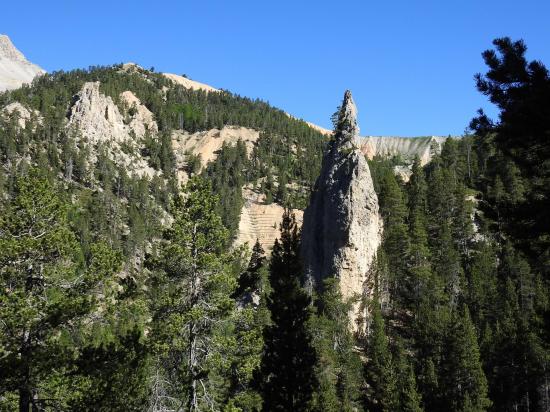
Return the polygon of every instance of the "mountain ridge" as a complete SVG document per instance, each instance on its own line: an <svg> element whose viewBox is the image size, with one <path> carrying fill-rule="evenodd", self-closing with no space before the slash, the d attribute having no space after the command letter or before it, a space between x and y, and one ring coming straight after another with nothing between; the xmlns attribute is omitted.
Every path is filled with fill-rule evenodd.
<svg viewBox="0 0 550 412"><path fill-rule="evenodd" d="M31 83L36 76L46 73L42 68L35 64L28 61L25 57L22 52L17 49L13 44L9 36L0 33L0 92L7 90L15 89L20 87L24 84Z"/></svg>

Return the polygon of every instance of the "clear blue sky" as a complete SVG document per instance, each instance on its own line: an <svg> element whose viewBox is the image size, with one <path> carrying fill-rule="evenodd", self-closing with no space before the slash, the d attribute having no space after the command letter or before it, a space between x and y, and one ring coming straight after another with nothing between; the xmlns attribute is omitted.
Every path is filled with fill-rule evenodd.
<svg viewBox="0 0 550 412"><path fill-rule="evenodd" d="M147 68L154 66L157 71L185 73L194 79L250 97L259 97L297 116L326 127L346 88L351 89L359 109L362 135L396 135L461 134L478 107L490 107L486 99L475 91L473 74L485 69L479 53L490 47L493 38L503 36L524 39L529 47L528 58L541 60L550 66L550 0L433 0L356 1L288 0L273 1L205 0L144 1L140 0L46 1L28 0L3 2L0 13L0 33L8 34L20 50L31 60L49 71L133 61Z"/></svg>

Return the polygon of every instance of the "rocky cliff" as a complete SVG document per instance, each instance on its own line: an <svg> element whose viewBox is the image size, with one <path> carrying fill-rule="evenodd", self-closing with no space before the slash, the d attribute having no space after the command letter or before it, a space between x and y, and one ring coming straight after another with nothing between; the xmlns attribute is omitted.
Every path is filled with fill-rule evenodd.
<svg viewBox="0 0 550 412"><path fill-rule="evenodd" d="M0 110L0 116L5 119L8 120L13 117L16 118L18 126L22 129L26 128L27 123L34 118L36 119L38 123L42 123L42 118L39 112L35 110L30 109L18 102L14 102L7 105Z"/></svg>
<svg viewBox="0 0 550 412"><path fill-rule="evenodd" d="M111 98L100 93L100 82L87 82L73 99L73 103L69 110L69 119L66 127L78 140L82 140L84 144L92 148L89 161L94 163L100 147L106 150L109 157L129 174L152 177L158 172L149 166L146 159L139 154L141 140L147 131L156 134L158 128L153 116L132 92L122 92L121 99L133 111L123 114Z"/></svg>
<svg viewBox="0 0 550 412"><path fill-rule="evenodd" d="M362 152L370 159L376 156L386 157L401 156L404 161L412 162L415 156L419 157L422 165L428 164L434 154L433 150L438 153L441 149L441 147L447 138L439 136L413 137L366 136L360 139L359 145Z"/></svg>
<svg viewBox="0 0 550 412"><path fill-rule="evenodd" d="M208 92L219 92L220 90L213 87L209 85L192 80L185 77L170 73L162 73L165 77L171 80L175 83L180 85L186 88L194 90L202 90Z"/></svg>
<svg viewBox="0 0 550 412"><path fill-rule="evenodd" d="M38 66L29 62L20 51L16 49L7 35L0 35L0 92L18 88L25 83L30 83L38 75L45 73L45 71Z"/></svg>
<svg viewBox="0 0 550 412"><path fill-rule="evenodd" d="M312 289L321 287L323 278L332 277L339 279L341 292L345 299L372 293L372 289L369 283L369 271L381 240L382 222L379 212L378 199L373 187L373 183L367 161L359 146L356 108L350 92L346 91L340 111L336 129L324 155L320 176L316 182L310 203L304 214L302 238L302 252L307 286ZM357 302L352 308L350 315L356 330L358 320L364 315L360 313L360 306Z"/></svg>
<svg viewBox="0 0 550 412"><path fill-rule="evenodd" d="M247 243L250 248L254 245L257 239L267 253L271 252L275 239L280 238L280 225L284 210L283 206L276 203L265 204L265 196L253 190L248 186L243 189L243 196L244 204L241 213L237 236L234 244L239 245ZM303 211L298 209L293 209L298 226L302 224Z"/></svg>

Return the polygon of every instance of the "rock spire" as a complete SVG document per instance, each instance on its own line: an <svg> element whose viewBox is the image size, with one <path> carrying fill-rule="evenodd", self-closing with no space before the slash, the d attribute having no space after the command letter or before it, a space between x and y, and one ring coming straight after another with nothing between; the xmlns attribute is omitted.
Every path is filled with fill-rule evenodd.
<svg viewBox="0 0 550 412"><path fill-rule="evenodd" d="M344 299L369 295L373 292L373 282L369 274L377 250L381 242L382 220L379 214L378 199L373 187L372 179L366 158L359 148L359 128L357 124L357 110L350 91L346 91L343 102L338 113L334 132L324 155L320 175L316 182L310 203L304 214L302 238L302 254L304 265L306 286L310 289L321 289L324 278L333 277L339 279L341 292ZM365 313L361 313L361 304L355 303L350 314L353 330L362 330Z"/></svg>

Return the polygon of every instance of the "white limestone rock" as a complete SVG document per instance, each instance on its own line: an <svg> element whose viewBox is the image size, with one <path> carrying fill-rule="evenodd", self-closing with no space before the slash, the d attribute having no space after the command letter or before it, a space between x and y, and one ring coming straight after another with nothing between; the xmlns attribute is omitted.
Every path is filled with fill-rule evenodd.
<svg viewBox="0 0 550 412"><path fill-rule="evenodd" d="M13 102L3 107L0 114L5 120L16 116L18 125L21 129L25 129L28 122L34 118L40 125L42 122L42 118L39 112L28 108L18 102Z"/></svg>
<svg viewBox="0 0 550 412"><path fill-rule="evenodd" d="M73 103L69 110L69 119L67 127L76 138L82 140L92 148L90 158L91 163L96 161L98 145L107 148L109 157L131 175L135 175L152 177L159 173L149 166L146 159L139 154L140 142L135 130L147 129L143 123L139 128L135 123L133 127L124 123L124 117L111 98L100 93L100 82L87 82L74 98Z"/></svg>
<svg viewBox="0 0 550 412"><path fill-rule="evenodd" d="M27 83L31 83L36 76L46 73L43 69L36 65L29 62L21 52L17 50L7 35L0 35L0 92L7 90L16 89Z"/></svg>
<svg viewBox="0 0 550 412"><path fill-rule="evenodd" d="M266 204L264 195L248 186L242 189L244 203L241 212L238 230L235 245L239 246L247 244L251 250L257 239L264 250L268 253L272 250L275 240L280 237L280 225L284 211L284 207L276 203ZM296 219L299 228L302 223L303 211L298 209L293 209Z"/></svg>
<svg viewBox="0 0 550 412"><path fill-rule="evenodd" d="M447 137L436 136L420 137L401 137L379 136L368 136L360 139L359 144L361 151L370 159L376 156L386 157L390 157L399 155L406 161L412 164L415 156L418 156L422 165L429 163L434 153L439 153Z"/></svg>
<svg viewBox="0 0 550 412"><path fill-rule="evenodd" d="M158 133L158 126L151 111L145 106L141 102L137 96L131 91L124 91L120 96L122 100L128 107L127 113L130 118L129 126L136 136L141 139L145 136L147 132L154 134Z"/></svg>
<svg viewBox="0 0 550 412"><path fill-rule="evenodd" d="M302 254L306 279L306 286L310 289L320 289L325 278L332 277L338 278L343 299L372 295L372 284L369 273L378 248L381 242L382 224L378 202L367 161L358 146L358 129L356 117L357 111L350 92L346 91L339 115L338 125L325 152L319 177L316 182L310 203L304 214L302 233ZM353 330L362 331L364 327L361 321L366 315L358 303L354 303L350 313Z"/></svg>
<svg viewBox="0 0 550 412"><path fill-rule="evenodd" d="M245 144L248 157L252 152L254 145L259 138L260 133L256 130L239 126L231 126L227 125L220 129L213 129L192 133L182 130L173 130L171 138L176 161L177 176L180 183L185 184L188 178L185 168L187 164L187 159L189 154L200 156L201 168L204 168L211 161L215 160L220 149L222 148L223 144L234 145L240 140Z"/></svg>
<svg viewBox="0 0 550 412"><path fill-rule="evenodd" d="M164 76L173 82L182 86L185 88L195 90L202 90L206 92L220 92L220 90L213 87L209 85L189 79L185 77L170 73L163 73Z"/></svg>

